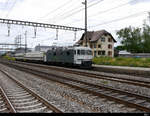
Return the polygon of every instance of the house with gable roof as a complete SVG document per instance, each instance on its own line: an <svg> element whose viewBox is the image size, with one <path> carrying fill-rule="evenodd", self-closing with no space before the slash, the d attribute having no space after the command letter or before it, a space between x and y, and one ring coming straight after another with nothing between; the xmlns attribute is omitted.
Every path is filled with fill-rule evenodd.
<svg viewBox="0 0 150 116"><path fill-rule="evenodd" d="M105 30L101 30L99 31L95 31L87 32L87 41L85 38L85 32L82 36L80 40L75 43L78 44L81 46L86 46L86 42L87 42L87 46L91 48L93 53L93 56L96 57L105 56L114 57L114 44L116 41L110 33Z"/></svg>

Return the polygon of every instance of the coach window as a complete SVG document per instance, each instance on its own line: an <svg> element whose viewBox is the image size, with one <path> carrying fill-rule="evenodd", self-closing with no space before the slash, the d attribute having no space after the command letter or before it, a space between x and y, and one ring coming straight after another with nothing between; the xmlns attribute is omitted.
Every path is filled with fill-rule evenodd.
<svg viewBox="0 0 150 116"><path fill-rule="evenodd" d="M76 55L76 50L74 50L74 54Z"/></svg>
<svg viewBox="0 0 150 116"><path fill-rule="evenodd" d="M80 55L80 50L77 50L77 54Z"/></svg>
<svg viewBox="0 0 150 116"><path fill-rule="evenodd" d="M81 55L85 55L85 50L81 50Z"/></svg>
<svg viewBox="0 0 150 116"><path fill-rule="evenodd" d="M70 52L68 50L67 53L68 57L70 54Z"/></svg>
<svg viewBox="0 0 150 116"><path fill-rule="evenodd" d="M63 55L63 52L61 52L60 55Z"/></svg>

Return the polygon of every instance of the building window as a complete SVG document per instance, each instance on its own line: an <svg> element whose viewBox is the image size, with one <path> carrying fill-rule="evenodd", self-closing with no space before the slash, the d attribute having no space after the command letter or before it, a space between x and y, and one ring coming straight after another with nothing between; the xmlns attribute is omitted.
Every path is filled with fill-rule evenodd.
<svg viewBox="0 0 150 116"><path fill-rule="evenodd" d="M112 45L110 43L108 46L109 49L112 49Z"/></svg>
<svg viewBox="0 0 150 116"><path fill-rule="evenodd" d="M94 43L94 48L96 48L96 43Z"/></svg>
<svg viewBox="0 0 150 116"><path fill-rule="evenodd" d="M98 48L101 48L101 45L98 45Z"/></svg>
<svg viewBox="0 0 150 116"><path fill-rule="evenodd" d="M90 48L93 48L93 45L91 43Z"/></svg>
<svg viewBox="0 0 150 116"><path fill-rule="evenodd" d="M103 36L101 39L101 42L105 42L105 38Z"/></svg>
<svg viewBox="0 0 150 116"><path fill-rule="evenodd" d="M98 55L105 55L105 51L98 51Z"/></svg>
<svg viewBox="0 0 150 116"><path fill-rule="evenodd" d="M108 55L111 56L112 56L112 51L108 51Z"/></svg>
<svg viewBox="0 0 150 116"><path fill-rule="evenodd" d="M112 38L108 38L108 42L112 42Z"/></svg>
<svg viewBox="0 0 150 116"><path fill-rule="evenodd" d="M97 51L94 51L94 57L98 56L97 55Z"/></svg>

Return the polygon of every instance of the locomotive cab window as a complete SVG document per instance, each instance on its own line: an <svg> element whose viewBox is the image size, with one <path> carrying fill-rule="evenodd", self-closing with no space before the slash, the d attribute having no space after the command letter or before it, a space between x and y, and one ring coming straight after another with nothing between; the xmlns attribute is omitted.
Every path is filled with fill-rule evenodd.
<svg viewBox="0 0 150 116"><path fill-rule="evenodd" d="M85 50L81 50L81 55L85 55Z"/></svg>
<svg viewBox="0 0 150 116"><path fill-rule="evenodd" d="M86 55L92 55L92 51L88 50L86 50Z"/></svg>
<svg viewBox="0 0 150 116"><path fill-rule="evenodd" d="M77 50L77 54L80 55L80 50Z"/></svg>

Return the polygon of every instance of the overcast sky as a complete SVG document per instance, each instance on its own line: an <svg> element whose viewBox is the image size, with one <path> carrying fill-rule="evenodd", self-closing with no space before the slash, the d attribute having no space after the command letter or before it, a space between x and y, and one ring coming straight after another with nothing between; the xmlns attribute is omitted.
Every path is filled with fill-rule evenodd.
<svg viewBox="0 0 150 116"><path fill-rule="evenodd" d="M61 25L69 26L78 27L84 28L84 5L81 3L85 0L0 0L0 18L4 18L17 20L30 21L45 23ZM119 41L116 35L116 31L122 28L129 27L127 26L141 27L145 19L149 24L148 15L148 11L150 11L150 0L88 0L88 31L95 31L104 29L112 34L114 38L118 41L115 46L119 45ZM74 32L69 31L59 30L59 39L55 41L56 37L56 29L41 28L37 28L37 36L38 37L34 38L34 28L30 27L11 25L10 31L10 35L8 38L7 33L8 29L6 24L0 24L1 28L0 29L0 43L14 43L14 39L18 34L22 34L22 43L24 43L24 34L27 30L28 44L29 47L34 47L39 44L44 45L52 45L53 43L57 43L57 45L70 45L74 44L78 40L79 40L83 32L83 31L77 32L77 38L74 42Z"/></svg>

